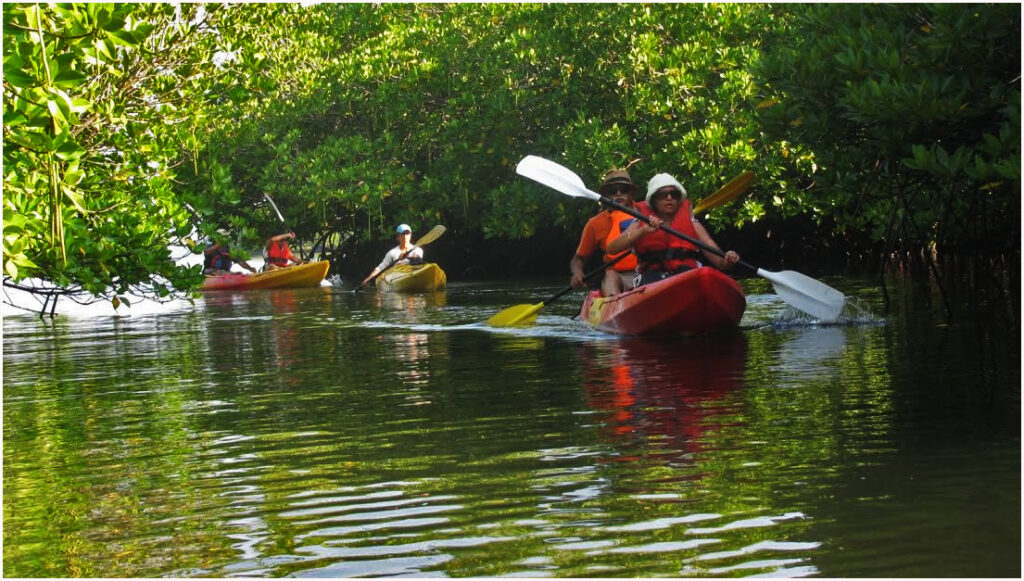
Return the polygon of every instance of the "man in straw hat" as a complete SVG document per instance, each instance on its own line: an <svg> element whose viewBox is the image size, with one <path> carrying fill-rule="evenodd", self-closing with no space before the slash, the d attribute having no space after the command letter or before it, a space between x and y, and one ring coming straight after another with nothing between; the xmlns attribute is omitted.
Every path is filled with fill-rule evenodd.
<svg viewBox="0 0 1024 581"><path fill-rule="evenodd" d="M571 285L576 288L582 288L586 284L583 276L586 259L599 250L604 252L608 242L615 239L636 219L632 216L608 206L587 222L582 233L576 252L570 262ZM604 176L599 191L602 195L623 206L634 207L634 197L641 189L633 183L628 172L624 170L610 170ZM636 256L625 256L610 267L606 268L601 286L602 296L609 296L632 289L636 265ZM606 263L619 257L605 254L604 259Z"/></svg>

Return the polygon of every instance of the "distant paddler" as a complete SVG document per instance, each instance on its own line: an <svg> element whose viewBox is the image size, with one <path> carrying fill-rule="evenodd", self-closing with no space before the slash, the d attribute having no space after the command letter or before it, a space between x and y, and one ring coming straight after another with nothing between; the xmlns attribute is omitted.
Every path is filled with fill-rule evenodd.
<svg viewBox="0 0 1024 581"><path fill-rule="evenodd" d="M293 254L287 241L295 238L294 232L288 232L286 233L277 235L268 239L265 246L266 256L266 261L265 270L273 270L287 267L293 264L295 265L304 264L303 260Z"/></svg>
<svg viewBox="0 0 1024 581"><path fill-rule="evenodd" d="M361 282L360 287L364 287L379 274L395 265L406 264L423 264L423 248L412 244L412 230L408 224L400 224L396 229L396 238L399 244L389 251L378 266Z"/></svg>
<svg viewBox="0 0 1024 581"><path fill-rule="evenodd" d="M257 271L244 260L232 258L228 238L228 232L223 229L218 229L204 250L204 263L203 274L209 276L221 276L231 273L232 264L236 263L255 274Z"/></svg>

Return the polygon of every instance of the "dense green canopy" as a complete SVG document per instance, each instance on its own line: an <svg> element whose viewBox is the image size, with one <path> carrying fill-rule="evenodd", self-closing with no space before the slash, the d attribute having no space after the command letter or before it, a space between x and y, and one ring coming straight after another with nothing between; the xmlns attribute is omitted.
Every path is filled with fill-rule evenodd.
<svg viewBox="0 0 1024 581"><path fill-rule="evenodd" d="M264 195L274 199L299 237L337 251L388 237L395 223L444 224L465 235L514 240L554 226L575 234L593 210L515 176L514 164L527 153L554 159L594 184L608 168L628 166L639 181L668 170L698 199L745 169L756 171L759 185L741 204L709 217L713 227L798 218L855 244L885 241L884 252L1019 252L1020 178L1020 7L1015 4L796 5L714 4L4 4L4 284L73 296L124 301L128 295L161 297L192 289L202 280L198 268L177 267L168 246L195 244L221 226L248 248L283 228Z"/></svg>

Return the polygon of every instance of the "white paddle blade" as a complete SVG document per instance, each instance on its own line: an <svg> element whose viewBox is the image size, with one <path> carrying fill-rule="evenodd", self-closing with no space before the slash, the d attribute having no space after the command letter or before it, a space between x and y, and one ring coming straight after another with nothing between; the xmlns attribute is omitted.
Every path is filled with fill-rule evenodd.
<svg viewBox="0 0 1024 581"><path fill-rule="evenodd" d="M269 202L279 219L282 223L286 223L282 215L274 202L268 194L264 193L265 199Z"/></svg>
<svg viewBox="0 0 1024 581"><path fill-rule="evenodd" d="M824 322L831 322L837 320L845 303L845 294L821 282L800 273L792 271L772 272L758 269L757 274L771 282L778 295L788 304Z"/></svg>
<svg viewBox="0 0 1024 581"><path fill-rule="evenodd" d="M570 170L552 161L539 157L530 155L523 158L517 165L516 169L517 173L570 196L588 198L596 201L600 201L600 195L587 189L581 178Z"/></svg>

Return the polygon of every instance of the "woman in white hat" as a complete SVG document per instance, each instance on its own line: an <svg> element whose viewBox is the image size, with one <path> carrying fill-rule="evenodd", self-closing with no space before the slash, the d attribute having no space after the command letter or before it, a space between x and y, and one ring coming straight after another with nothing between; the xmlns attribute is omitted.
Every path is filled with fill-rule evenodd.
<svg viewBox="0 0 1024 581"><path fill-rule="evenodd" d="M419 246L414 247L411 242L411 238L412 234L411 229L407 224L400 224L396 229L396 237L399 245L390 250L378 266L361 282L360 287L365 286L379 273L395 264L415 264L423 262L423 249Z"/></svg>
<svg viewBox="0 0 1024 581"><path fill-rule="evenodd" d="M707 245L718 250L718 246L694 215L684 187L671 175L663 173L656 175L649 181L646 198L646 205L638 204L637 209L651 217L651 225L637 219L626 231L607 246L607 253L612 254L631 248L637 256L638 286L666 278L675 274L703 266L700 260L705 259L720 269L728 270L741 259L735 251L726 252L724 258L701 250L695 245L658 228L662 223Z"/></svg>

